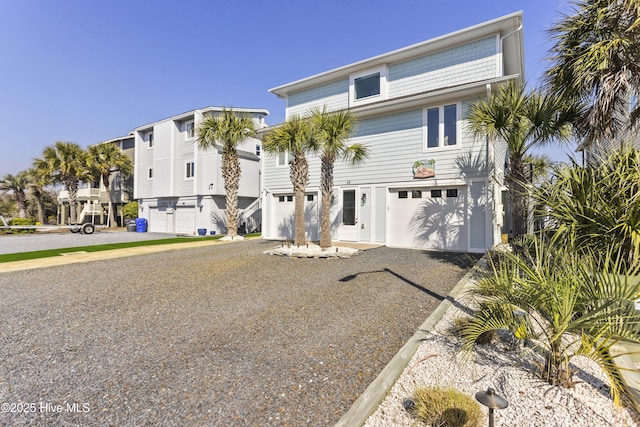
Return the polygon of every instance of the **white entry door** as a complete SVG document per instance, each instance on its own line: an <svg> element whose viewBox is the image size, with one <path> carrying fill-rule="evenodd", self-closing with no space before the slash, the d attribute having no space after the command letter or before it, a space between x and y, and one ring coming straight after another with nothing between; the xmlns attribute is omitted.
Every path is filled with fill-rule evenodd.
<svg viewBox="0 0 640 427"><path fill-rule="evenodd" d="M357 199L357 189L342 189L342 227L340 240L347 241L358 241L358 230L357 226L358 222L358 209L356 201Z"/></svg>

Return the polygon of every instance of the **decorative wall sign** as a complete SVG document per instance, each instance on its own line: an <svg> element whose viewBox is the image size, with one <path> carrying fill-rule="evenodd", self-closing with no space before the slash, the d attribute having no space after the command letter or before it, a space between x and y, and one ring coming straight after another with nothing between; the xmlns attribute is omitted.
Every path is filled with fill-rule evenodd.
<svg viewBox="0 0 640 427"><path fill-rule="evenodd" d="M422 179L435 177L435 159L423 159L416 161L413 165L413 179Z"/></svg>

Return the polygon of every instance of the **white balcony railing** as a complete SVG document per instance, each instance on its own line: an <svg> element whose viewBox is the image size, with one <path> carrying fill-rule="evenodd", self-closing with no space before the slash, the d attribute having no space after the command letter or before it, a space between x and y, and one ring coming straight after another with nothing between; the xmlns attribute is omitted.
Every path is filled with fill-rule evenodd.
<svg viewBox="0 0 640 427"><path fill-rule="evenodd" d="M100 189L96 188L86 188L82 189L78 189L77 196L77 200L82 201L95 200L99 200L100 196ZM63 190L58 193L58 203L67 202L69 199L69 194L67 190Z"/></svg>

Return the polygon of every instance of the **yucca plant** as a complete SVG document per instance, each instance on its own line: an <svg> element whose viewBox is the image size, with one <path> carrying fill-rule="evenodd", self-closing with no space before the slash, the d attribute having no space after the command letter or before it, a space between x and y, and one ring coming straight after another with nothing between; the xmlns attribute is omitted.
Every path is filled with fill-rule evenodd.
<svg viewBox="0 0 640 427"><path fill-rule="evenodd" d="M619 249L609 249L603 254L585 253L579 254L569 248L559 246L555 238L545 240L536 235L532 252L506 253L500 265L480 280L472 295L480 308L462 332L466 351L472 350L478 337L488 331L509 330L519 337L530 341L535 354L542 357L540 377L549 383L569 388L574 384L571 360L577 356L585 356L597 362L608 377L614 402L619 405L620 392L624 390L620 374L610 350L611 346L623 339L639 343L640 313L635 310L635 300L640 297L640 266L636 263L630 267L624 260Z"/></svg>

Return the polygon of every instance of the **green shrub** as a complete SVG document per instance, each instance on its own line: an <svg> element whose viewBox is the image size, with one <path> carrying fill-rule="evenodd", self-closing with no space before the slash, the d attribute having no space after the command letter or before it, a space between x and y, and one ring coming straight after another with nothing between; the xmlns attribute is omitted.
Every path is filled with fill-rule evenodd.
<svg viewBox="0 0 640 427"><path fill-rule="evenodd" d="M122 213L125 219L130 219L137 218L138 216L138 203L137 201L133 201L126 204L122 207Z"/></svg>
<svg viewBox="0 0 640 427"><path fill-rule="evenodd" d="M35 219L29 218L14 218L8 223L12 226L32 226L36 224ZM34 233L36 229L12 229L13 234L14 233Z"/></svg>
<svg viewBox="0 0 640 427"><path fill-rule="evenodd" d="M415 390L413 396L413 405L410 411L413 415L428 426L457 427L474 427L483 425L484 416L480 405L471 397L452 388L434 387L422 387Z"/></svg>

